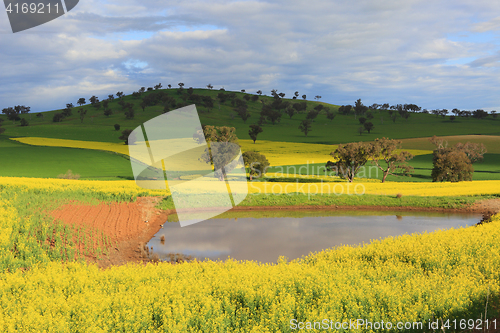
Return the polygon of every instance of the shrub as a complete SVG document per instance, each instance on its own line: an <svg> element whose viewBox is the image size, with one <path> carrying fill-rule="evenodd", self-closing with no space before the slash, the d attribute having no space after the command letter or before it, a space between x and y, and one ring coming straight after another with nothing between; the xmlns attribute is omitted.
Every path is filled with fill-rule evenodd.
<svg viewBox="0 0 500 333"><path fill-rule="evenodd" d="M119 131L121 127L119 124L114 124L114 127L116 131Z"/></svg>
<svg viewBox="0 0 500 333"><path fill-rule="evenodd" d="M29 122L24 118L22 118L20 124L22 126L28 126L29 124Z"/></svg>

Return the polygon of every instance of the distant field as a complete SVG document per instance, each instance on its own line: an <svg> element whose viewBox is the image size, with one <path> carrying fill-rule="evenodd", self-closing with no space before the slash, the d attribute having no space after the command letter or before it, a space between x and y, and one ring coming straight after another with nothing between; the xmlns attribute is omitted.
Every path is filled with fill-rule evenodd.
<svg viewBox="0 0 500 333"><path fill-rule="evenodd" d="M500 136L484 135L463 135L459 136L440 136L440 138L447 141L449 146L453 146L455 144L459 142L483 143L487 149L488 153L500 154ZM429 137L422 138L402 139L403 144L402 144L404 148L413 149L424 149L433 150L434 148L433 144L429 142Z"/></svg>

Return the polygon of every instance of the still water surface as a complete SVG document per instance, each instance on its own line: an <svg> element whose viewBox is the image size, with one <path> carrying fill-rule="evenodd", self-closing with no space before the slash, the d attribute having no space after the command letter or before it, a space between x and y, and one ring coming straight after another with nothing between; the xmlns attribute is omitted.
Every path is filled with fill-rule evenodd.
<svg viewBox="0 0 500 333"><path fill-rule="evenodd" d="M235 212L222 215L229 218L216 218L182 228L178 222L168 222L148 244L163 259L169 253L180 253L201 259L224 260L229 257L239 260L252 260L265 263L276 262L280 256L285 256L292 260L325 249L341 245L356 245L370 242L370 240L406 234L429 232L440 229L458 228L472 226L480 221L481 216L476 214L455 214L420 212L412 212L322 211L254 211L250 212ZM159 241L163 234L165 242Z"/></svg>

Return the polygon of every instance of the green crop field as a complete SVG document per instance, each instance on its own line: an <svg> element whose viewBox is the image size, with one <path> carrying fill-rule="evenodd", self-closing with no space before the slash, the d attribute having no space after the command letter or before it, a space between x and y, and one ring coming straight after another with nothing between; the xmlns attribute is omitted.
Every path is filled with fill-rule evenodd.
<svg viewBox="0 0 500 333"><path fill-rule="evenodd" d="M79 174L81 179L121 180L133 178L129 160L122 155L110 152L58 147L42 147L25 145L14 141L0 138L0 176L21 177L56 178L58 175L66 173L69 169L75 174Z"/></svg>

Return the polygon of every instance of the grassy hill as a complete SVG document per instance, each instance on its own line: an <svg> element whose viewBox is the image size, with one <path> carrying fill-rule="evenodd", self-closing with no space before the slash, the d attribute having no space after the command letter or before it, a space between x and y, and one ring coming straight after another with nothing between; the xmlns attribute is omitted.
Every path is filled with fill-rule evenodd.
<svg viewBox="0 0 500 333"><path fill-rule="evenodd" d="M55 147L36 147L14 142L8 138L21 137L37 137L120 143L119 137L123 129L133 129L144 122L161 114L164 110L164 105L147 106L144 111L140 105L144 98L160 92L175 102L176 106L168 110L195 103L188 98L187 88L181 95L176 88L142 93L140 97L131 95L123 97L123 103L132 103L135 114L134 119L127 119L118 98L108 102L113 113L108 117L104 116L104 107L96 108L89 104L73 108L72 115L59 122L53 122L54 115L63 111L57 110L42 113L43 118L33 114L20 115L29 121L29 126L20 126L20 120L14 123L1 114L2 126L6 130L0 137L0 176L54 177L71 169L86 179L128 179L132 177L128 160L114 153ZM291 119L285 113L277 124L267 122L262 125L264 131L259 134L257 142L266 140L293 143L336 144L357 141L371 141L377 138L386 137L403 140L403 149L429 149L433 148L426 138L434 135L443 136L455 136L450 139L450 144L460 141L483 142L489 150L483 163L475 165L476 171L473 179L500 179L500 144L500 120L489 117L485 119L461 118L451 121L449 117L445 117L413 112L407 120L399 117L393 122L387 110L372 111L374 128L370 133L359 134L360 121L354 114L346 115L337 114L333 121L328 120L325 112L321 111L313 123L311 132L306 136L298 129L300 122L306 118L306 113L319 104L329 107L330 111L337 112L340 106L306 100L307 110L294 115ZM270 104L274 98L261 95L257 101L246 101L251 116L245 123L235 112L230 99L221 104L217 97L221 90L194 89L192 94L212 97L215 105L209 112L205 106L196 103L202 124L236 127L238 138L245 140L250 139L248 135L249 126L259 120L263 103ZM414 159L411 163L415 168L414 178L392 177L388 180L401 181L429 181L432 164L432 155L423 155ZM224 92L242 100L254 95L237 92ZM82 109L88 110L82 122L77 112ZM291 103L299 103L304 101L285 99ZM114 130L114 124L120 124L120 131Z"/></svg>
<svg viewBox="0 0 500 333"><path fill-rule="evenodd" d="M360 126L359 121L354 115L337 115L333 121L327 119L323 110L313 122L312 130L307 137L298 129L299 124L306 116L306 112L302 112L289 119L288 115L283 115L280 122L274 125L269 122L262 125L264 131L258 136L259 140L332 144L344 143L356 141L370 141L383 136L398 139L429 137L435 135L443 136L480 134L485 135L500 135L500 119L488 119L460 118L452 122L446 117L418 113L414 113L406 120L399 118L393 123L387 111L375 111L371 121L375 126L371 133L358 134L357 130ZM102 107L97 109L90 105L75 107L71 116L58 123L52 122L53 115L62 109L43 113L43 120L32 115L21 115L29 121L29 126L21 127L19 121L14 124L3 115L5 132L1 137L22 137L26 136L109 142L119 142L120 133L114 130L113 125L119 123L122 129L133 128L163 112L163 106L147 106L144 112L140 106L142 98L159 91L150 91L137 98L131 95L123 97L124 102L134 104L135 118L127 120L117 99L110 102L109 107L114 113L108 117L104 116ZM248 139L248 127L258 121L263 102L271 103L274 98L262 95L258 101L246 103L251 116L245 124L237 115L229 100L219 106L217 99L218 91L203 89L194 89L194 94L205 96L209 94L215 101L215 107L208 112L204 106L197 106L202 123L219 126L232 126L236 128L238 137L242 139ZM183 95L177 94L177 89L160 90L175 99L176 103L186 105L193 104L189 99L183 100L181 96L188 96L185 89ZM331 111L338 111L338 106L307 100L307 111L311 110L320 103L329 107ZM82 123L77 112L83 108L88 111ZM241 100L246 93L233 93ZM293 103L302 101L286 100Z"/></svg>

